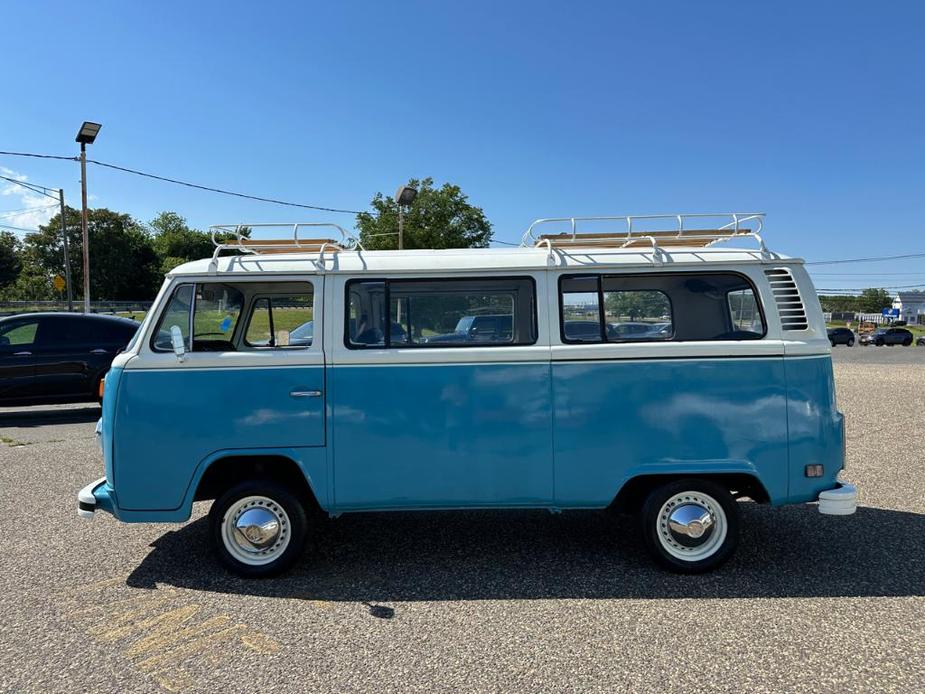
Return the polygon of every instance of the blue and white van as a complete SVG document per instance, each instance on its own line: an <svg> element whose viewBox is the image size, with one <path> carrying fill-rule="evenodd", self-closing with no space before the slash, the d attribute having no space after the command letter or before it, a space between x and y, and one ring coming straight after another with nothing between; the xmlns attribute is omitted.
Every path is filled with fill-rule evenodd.
<svg viewBox="0 0 925 694"><path fill-rule="evenodd" d="M302 239L308 224L291 225L292 241L261 241L238 234L238 242L218 244L214 256L172 270L132 344L114 362L106 380L99 432L106 475L78 492L78 512L88 519L101 509L126 522L183 522L190 518L193 501L211 500L211 531L218 555L227 567L244 576L268 576L288 568L303 551L307 530L320 516L365 511L496 508L615 509L638 514L645 544L659 563L671 570L694 573L712 569L730 557L737 545L740 498L774 506L817 501L821 513L847 515L856 509L856 488L837 479L845 460L844 419L837 409L829 344L821 308L802 261L769 252L759 234L761 215L729 215L727 224L694 229L705 215L538 220L526 234L523 248L366 251L343 230L341 241ZM620 231L582 233L580 225L620 224ZM755 250L722 243L758 240ZM565 233L536 234L543 225ZM671 230L640 230L670 223Z"/></svg>

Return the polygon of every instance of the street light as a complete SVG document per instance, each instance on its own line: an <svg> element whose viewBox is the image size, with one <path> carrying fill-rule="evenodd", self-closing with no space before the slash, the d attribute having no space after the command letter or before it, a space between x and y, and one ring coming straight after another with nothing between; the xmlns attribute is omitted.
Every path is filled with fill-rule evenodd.
<svg viewBox="0 0 925 694"><path fill-rule="evenodd" d="M395 195L395 199L398 205L399 219L399 231L398 246L399 250L403 249L403 206L412 204L418 193L416 189L410 186L404 185L398 188Z"/></svg>
<svg viewBox="0 0 925 694"><path fill-rule="evenodd" d="M83 259L84 310L85 314L90 312L89 271L88 215L87 202L86 161L86 144L93 144L101 128L101 124L92 122L84 122L74 140L80 144L82 211L81 223L82 229Z"/></svg>

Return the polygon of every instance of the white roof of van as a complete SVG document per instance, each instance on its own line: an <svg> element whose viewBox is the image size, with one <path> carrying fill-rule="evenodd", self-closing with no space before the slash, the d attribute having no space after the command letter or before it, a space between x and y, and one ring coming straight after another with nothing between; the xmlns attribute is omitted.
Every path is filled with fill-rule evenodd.
<svg viewBox="0 0 925 694"><path fill-rule="evenodd" d="M628 248L549 250L544 247L513 247L508 248L366 251L342 250L325 252L322 271L318 253L263 253L218 257L214 263L209 259L193 261L176 267L167 276L196 275L219 273L335 273L368 274L404 272L413 273L440 271L524 271L553 268L578 270L591 268L636 266L651 269L682 265L778 263L784 261L801 263L803 261L774 253L763 254L757 250L720 247L662 250L659 255L660 263L653 256L652 249Z"/></svg>

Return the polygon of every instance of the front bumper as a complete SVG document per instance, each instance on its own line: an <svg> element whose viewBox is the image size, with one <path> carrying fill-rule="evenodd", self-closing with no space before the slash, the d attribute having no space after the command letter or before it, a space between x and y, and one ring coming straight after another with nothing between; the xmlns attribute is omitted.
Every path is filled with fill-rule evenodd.
<svg viewBox="0 0 925 694"><path fill-rule="evenodd" d="M111 491L107 484L107 479L103 477L87 485L78 492L77 511L79 516L86 519L92 519L97 509L101 509L106 511L112 513L113 509Z"/></svg>
<svg viewBox="0 0 925 694"><path fill-rule="evenodd" d="M818 503L818 509L820 513L827 515L850 515L856 512L857 506L857 489L855 485L844 483L840 483L836 488L819 492Z"/></svg>

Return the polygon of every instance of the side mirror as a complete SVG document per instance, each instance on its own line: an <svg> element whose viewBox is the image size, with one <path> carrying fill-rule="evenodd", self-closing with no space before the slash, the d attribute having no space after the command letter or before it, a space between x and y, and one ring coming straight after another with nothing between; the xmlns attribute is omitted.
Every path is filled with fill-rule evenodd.
<svg viewBox="0 0 925 694"><path fill-rule="evenodd" d="M178 361L182 363L185 359L185 343L179 326L173 325L170 330L172 346Z"/></svg>

